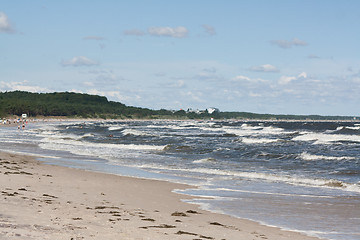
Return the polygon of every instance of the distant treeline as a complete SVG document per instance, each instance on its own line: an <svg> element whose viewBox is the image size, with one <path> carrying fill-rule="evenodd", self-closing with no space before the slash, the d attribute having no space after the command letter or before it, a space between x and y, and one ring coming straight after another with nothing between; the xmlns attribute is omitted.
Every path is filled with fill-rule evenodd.
<svg viewBox="0 0 360 240"><path fill-rule="evenodd" d="M130 107L118 102L108 101L106 97L94 95L76 93L66 92L44 93L34 93L19 91L10 92L0 93L0 110L2 115L15 115L20 116L24 113L31 117L40 116L62 116L81 117L90 118L88 117L105 118L113 117L120 118L143 118L158 114L158 115L172 113L169 111L155 111L144 108Z"/></svg>
<svg viewBox="0 0 360 240"><path fill-rule="evenodd" d="M127 106L119 102L109 101L106 97L94 95L66 92L44 93L33 93L21 91L15 91L11 92L0 92L0 116L3 117L13 115L20 116L25 113L30 117L45 116L58 116L77 117L90 118L141 119L163 119L167 118L172 119L207 119L211 118L218 119L255 119L266 120L271 119L284 120L288 119L295 120L352 120L354 117L334 116L304 115L284 115L262 114L243 112L217 112L210 114L206 112L199 114L192 112L187 112L183 110L177 111L172 111L163 109L159 110L153 110L145 108Z"/></svg>

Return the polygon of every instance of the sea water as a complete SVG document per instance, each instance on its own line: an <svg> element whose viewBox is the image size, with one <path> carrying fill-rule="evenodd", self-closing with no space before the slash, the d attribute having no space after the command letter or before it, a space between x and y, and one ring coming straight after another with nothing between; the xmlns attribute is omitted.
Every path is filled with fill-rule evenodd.
<svg viewBox="0 0 360 240"><path fill-rule="evenodd" d="M242 121L123 121L67 122L30 124L25 130L9 127L0 129L0 150L23 153L41 157L48 163L115 174L164 180L195 185L196 189L177 190L178 192L195 196L190 202L198 204L204 209L253 220L263 224L300 232L310 235L328 239L351 240L360 239L360 124L356 122ZM212 199L195 198L206 195Z"/></svg>

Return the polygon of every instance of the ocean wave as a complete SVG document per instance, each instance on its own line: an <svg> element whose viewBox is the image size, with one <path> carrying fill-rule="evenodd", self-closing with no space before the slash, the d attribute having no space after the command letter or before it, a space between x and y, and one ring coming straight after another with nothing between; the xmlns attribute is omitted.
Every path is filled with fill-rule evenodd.
<svg viewBox="0 0 360 240"><path fill-rule="evenodd" d="M282 135L286 135L298 133L295 131L285 131L285 129L271 126L267 127L259 126L252 127L254 126L248 126L247 124L243 124L240 128L238 127L224 127L218 130L219 131L221 130L229 134L234 134L241 137L252 136L265 136Z"/></svg>
<svg viewBox="0 0 360 240"><path fill-rule="evenodd" d="M292 138L293 141L314 141L314 144L331 144L335 142L360 142L360 135L353 135L335 134L315 133L309 133Z"/></svg>
<svg viewBox="0 0 360 240"><path fill-rule="evenodd" d="M242 139L241 137L241 141L246 144L264 144L276 142L280 140L281 139L277 139L261 138L247 138L243 137Z"/></svg>
<svg viewBox="0 0 360 240"><path fill-rule="evenodd" d="M216 162L217 160L213 158L203 158L205 159L201 159L193 161L193 163L199 164L200 163Z"/></svg>
<svg viewBox="0 0 360 240"><path fill-rule="evenodd" d="M360 130L360 126L353 127L347 126L339 126L341 127L337 127L336 131L343 130L343 129L356 130Z"/></svg>
<svg viewBox="0 0 360 240"><path fill-rule="evenodd" d="M340 126L338 127L334 130L326 130L325 133L330 134L344 134L349 135L353 134L355 135L359 134L360 127L343 126Z"/></svg>
<svg viewBox="0 0 360 240"><path fill-rule="evenodd" d="M164 147L164 150L168 151L181 152L189 152L193 151L193 148L191 146L187 145L182 145L178 146L178 145L169 144Z"/></svg>
<svg viewBox="0 0 360 240"><path fill-rule="evenodd" d="M121 131L123 135L128 135L141 136L145 136L150 135L146 133L138 130L132 129L123 129L125 130Z"/></svg>
<svg viewBox="0 0 360 240"><path fill-rule="evenodd" d="M40 141L40 146L43 147L48 146L51 144L53 146L75 146L98 149L107 149L109 152L112 149L135 150L147 150L162 151L167 146L147 145L125 144L117 144L101 143L97 143L81 141L76 140L72 139L50 138L45 138Z"/></svg>
<svg viewBox="0 0 360 240"><path fill-rule="evenodd" d="M14 154L18 154L28 156L36 157L41 158L45 158L58 159L61 157L47 155L43 154L33 153L21 151L9 150L5 150L3 149L0 151Z"/></svg>
<svg viewBox="0 0 360 240"><path fill-rule="evenodd" d="M354 157L350 157L344 156L338 157L332 156L316 155L310 154L306 152L304 152L299 155L299 157L302 159L308 161L325 160L350 160L355 159Z"/></svg>
<svg viewBox="0 0 360 240"><path fill-rule="evenodd" d="M347 183L339 180L331 179L312 178L308 178L300 176L278 175L274 174L253 172L245 172L225 170L216 169L200 168L185 169L173 167L168 167L156 165L148 164L143 164L136 167L151 169L157 169L169 171L177 171L187 173L191 172L192 173L220 176L237 177L255 180L260 180L272 182L281 182L292 185L303 186L308 187L327 188L360 193L360 185L358 184Z"/></svg>
<svg viewBox="0 0 360 240"><path fill-rule="evenodd" d="M274 182L284 182L288 184L305 186L312 187L318 187L340 189L340 190L356 192L360 193L360 185L354 184L346 183L342 181L333 179L322 179L308 178L292 176L286 176L270 174L265 173L247 172L240 172L228 171L213 169L190 169L188 171L193 171L201 173L206 173L219 175L240 177L244 178L255 179L259 179Z"/></svg>
<svg viewBox="0 0 360 240"><path fill-rule="evenodd" d="M334 196L318 195L299 194L291 193L287 193L269 192L265 192L246 190L237 189L223 188L215 188L207 189L201 188L201 190L210 191L218 191L233 192L237 192L255 194L271 195L282 196L300 197L315 198L335 198Z"/></svg>
<svg viewBox="0 0 360 240"><path fill-rule="evenodd" d="M124 126L111 126L107 128L109 129L107 130L111 131L115 131L124 129Z"/></svg>
<svg viewBox="0 0 360 240"><path fill-rule="evenodd" d="M87 133L81 136L81 138L84 138L92 137L96 136L92 133Z"/></svg>
<svg viewBox="0 0 360 240"><path fill-rule="evenodd" d="M93 134L91 133L84 134L82 135L78 135L67 133L62 133L58 131L48 130L41 129L36 132L35 131L36 135L44 139L54 139L73 140L80 140L80 139L93 136Z"/></svg>

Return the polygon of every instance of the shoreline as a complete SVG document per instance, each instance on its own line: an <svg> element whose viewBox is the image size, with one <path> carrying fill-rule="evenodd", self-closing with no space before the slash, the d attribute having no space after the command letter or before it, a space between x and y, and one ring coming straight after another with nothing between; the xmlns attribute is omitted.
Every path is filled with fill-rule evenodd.
<svg viewBox="0 0 360 240"><path fill-rule="evenodd" d="M235 240L272 239L276 240L287 239L303 240L318 239L298 233L267 226L248 220L202 210L196 205L185 203L182 199L192 199L193 197L173 192L174 190L188 188L188 185L174 183L163 181L121 176L82 170L46 164L29 156L0 152L0 175L1 189L0 206L2 210L0 214L0 237L5 237L11 239L218 239Z"/></svg>
<svg viewBox="0 0 360 240"><path fill-rule="evenodd" d="M226 120L224 121L247 122L309 122L334 122L355 123L360 123L360 119L327 119L329 120L323 119L236 119L238 118L232 119L181 119L163 118L151 119L153 118L135 119L130 118L128 119L114 119L92 118L78 118L68 117L58 116L60 117L54 116L49 117L28 117L27 120L31 123L54 122L99 122L108 121L119 122L134 121L132 122L140 121L138 122L145 121L177 121L181 122L188 121L208 121L212 122L221 121ZM0 127L5 126L17 126L17 123L14 122L14 117L5 117L2 119L10 120L11 124L3 124L1 121Z"/></svg>

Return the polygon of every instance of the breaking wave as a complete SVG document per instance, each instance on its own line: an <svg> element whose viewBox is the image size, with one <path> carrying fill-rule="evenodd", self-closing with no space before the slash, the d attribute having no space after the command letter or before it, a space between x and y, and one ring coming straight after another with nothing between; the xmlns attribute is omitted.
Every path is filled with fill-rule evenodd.
<svg viewBox="0 0 360 240"><path fill-rule="evenodd" d="M338 157L332 156L316 155L310 154L306 152L304 152L299 155L299 157L302 159L308 161L325 160L349 160L356 159L353 157L344 156Z"/></svg>
<svg viewBox="0 0 360 240"><path fill-rule="evenodd" d="M344 142L360 142L360 135L355 135L335 134L315 133L310 133L298 136L297 136L291 139L294 141L314 141L314 144L330 144Z"/></svg>

